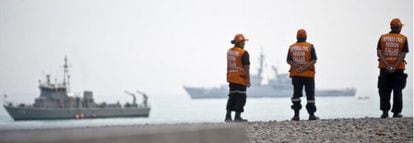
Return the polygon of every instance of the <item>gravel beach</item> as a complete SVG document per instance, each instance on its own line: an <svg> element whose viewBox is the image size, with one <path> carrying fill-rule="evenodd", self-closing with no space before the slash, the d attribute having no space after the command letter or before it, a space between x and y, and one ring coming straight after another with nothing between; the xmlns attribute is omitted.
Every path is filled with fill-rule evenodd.
<svg viewBox="0 0 414 143"><path fill-rule="evenodd" d="M247 134L249 142L253 143L282 142L313 142L317 143L330 142L338 143L343 142L371 142L376 143L387 142L394 142L398 143L413 142L413 117L406 117L404 118L390 118L386 119L372 118L348 119L335 119L311 121L284 121L276 122L278 121L260 122L249 122L248 124Z"/></svg>
<svg viewBox="0 0 414 143"><path fill-rule="evenodd" d="M400 143L413 142L413 117L405 117L403 118L394 118L382 119L378 118L338 119L326 119L314 121L300 120L302 121L259 121L244 123L194 123L172 124L144 125L116 126L74 128L19 130L6 130L0 131L0 143L25 143L29 142L44 143L60 142L65 143L126 143L133 142L156 143L162 143L166 142L171 143L231 143L235 142L240 143L244 142L257 143L308 143L312 142L319 143L340 143L344 142L361 143L372 143L391 142Z"/></svg>

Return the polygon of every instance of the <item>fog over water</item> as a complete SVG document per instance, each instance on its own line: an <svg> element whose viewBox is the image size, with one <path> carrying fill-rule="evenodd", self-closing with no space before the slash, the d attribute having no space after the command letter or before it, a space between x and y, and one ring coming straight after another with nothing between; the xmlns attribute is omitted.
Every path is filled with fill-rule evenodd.
<svg viewBox="0 0 414 143"><path fill-rule="evenodd" d="M226 60L226 50L232 46L230 42L235 34L242 33L249 39L245 48L249 51L253 70L258 67L258 59L261 48L266 56L266 77L272 77L271 66L276 65L281 73L287 72L286 55L288 46L294 42L297 29L302 28L307 29L308 41L314 44L318 56L316 82L316 88L334 88L357 87L357 94L367 93L363 96L377 96L376 86L378 71L377 67L376 46L379 36L389 31L390 19L397 17L405 24L401 32L408 37L410 52L407 56L409 79L408 88L404 90L407 96L412 96L413 30L413 0L358 0L336 1L314 0L275 1L259 0L251 1L223 0L157 0L145 1L123 0L119 1L99 0L64 0L60 1L50 0L1 0L0 8L0 94L6 93L10 95L29 93L32 99L38 94L38 80L47 74L62 80L62 66L64 55L68 56L71 66L71 91L78 92L90 89L98 95L117 93L122 95L124 90L139 89L155 96L185 95L182 85L204 86L209 87L225 84Z"/></svg>

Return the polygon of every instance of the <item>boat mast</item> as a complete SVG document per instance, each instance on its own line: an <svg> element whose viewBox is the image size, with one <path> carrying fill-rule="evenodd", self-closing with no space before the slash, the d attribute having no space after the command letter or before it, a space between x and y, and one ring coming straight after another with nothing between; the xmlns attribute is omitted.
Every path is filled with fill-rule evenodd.
<svg viewBox="0 0 414 143"><path fill-rule="evenodd" d="M261 82L263 78L264 77L262 77L264 65L264 57L263 50L261 47L261 50L259 58L259 66L258 73L257 73L260 80Z"/></svg>
<svg viewBox="0 0 414 143"><path fill-rule="evenodd" d="M70 91L70 77L68 68L69 68L68 62L67 60L67 56L65 56L64 61L65 62L63 66L64 70L63 85L67 90L67 93L71 92Z"/></svg>

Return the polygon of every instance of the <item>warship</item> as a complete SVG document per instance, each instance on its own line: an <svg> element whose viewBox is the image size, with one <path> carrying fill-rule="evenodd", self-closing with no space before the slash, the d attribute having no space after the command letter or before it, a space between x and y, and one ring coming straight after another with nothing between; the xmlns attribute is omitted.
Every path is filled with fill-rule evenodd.
<svg viewBox="0 0 414 143"><path fill-rule="evenodd" d="M251 82L251 86L247 90L247 96L250 98L275 97L291 97L293 94L293 87L291 83L291 79L289 77L288 73L279 74L277 68L274 66L271 67L274 72L274 76L269 79L266 84L262 84L264 77L262 76L264 71L264 56L262 52L259 57L259 67L256 74L252 74L250 77ZM221 98L227 98L228 92L229 92L228 85L222 85L218 87L207 88L186 86L183 87L188 94L192 99L198 99ZM315 96L355 96L356 90L355 88L346 88L342 89L316 89Z"/></svg>
<svg viewBox="0 0 414 143"><path fill-rule="evenodd" d="M92 91L83 91L83 97L74 96L70 96L69 88L70 86L69 81L70 77L68 68L69 68L67 59L65 56L64 63L63 82L59 83L56 81L55 83L51 83L50 79L50 75L46 75L46 82L39 81L40 96L35 99L34 104L30 105L24 104L14 104L10 102L6 102L3 106L14 120L37 120L60 119L71 119L94 118L126 117L149 117L150 108L147 101L148 97L145 93L138 91L136 92L144 97L142 104L136 104L136 94L126 91L125 92L133 97L132 103L127 103L123 106L119 103L108 104L104 102L102 103L96 103L94 100Z"/></svg>

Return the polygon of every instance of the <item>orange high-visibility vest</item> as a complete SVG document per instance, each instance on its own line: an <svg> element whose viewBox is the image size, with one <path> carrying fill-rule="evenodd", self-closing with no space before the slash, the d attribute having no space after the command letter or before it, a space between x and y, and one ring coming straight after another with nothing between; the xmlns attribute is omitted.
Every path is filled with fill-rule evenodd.
<svg viewBox="0 0 414 143"><path fill-rule="evenodd" d="M242 62L242 56L245 52L245 50L241 48L237 47L232 47L234 48L229 49L227 53L227 82L232 83L238 84L242 85L247 86L248 82L247 79L247 75L244 69Z"/></svg>
<svg viewBox="0 0 414 143"><path fill-rule="evenodd" d="M290 56L292 57L292 61L298 64L302 65L307 64L311 62L311 50L312 44L307 42L299 42L290 46L289 51ZM290 71L289 69L290 75L290 77L298 76L301 77L309 77L313 78L315 75L315 68L312 64L312 67L309 68L305 71L301 72L297 72L297 69L293 66L291 66Z"/></svg>
<svg viewBox="0 0 414 143"><path fill-rule="evenodd" d="M389 33L381 36L380 41L381 47L381 52L385 59L389 64L393 65L397 62L399 57L402 53L403 48L406 41L407 40L405 36L397 33ZM386 66L382 60L380 58L378 67L381 68L386 68ZM403 61L398 65L397 69L405 69L405 62Z"/></svg>

